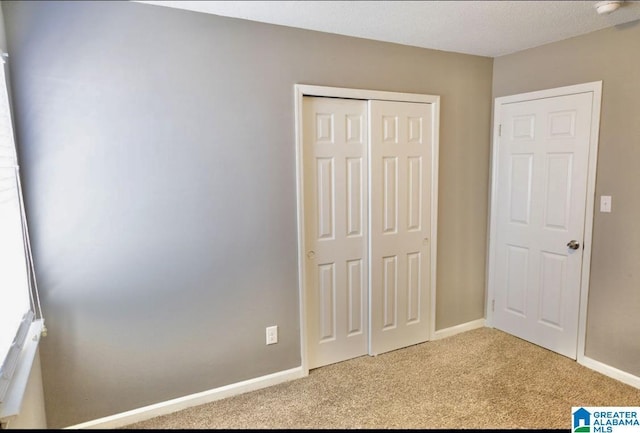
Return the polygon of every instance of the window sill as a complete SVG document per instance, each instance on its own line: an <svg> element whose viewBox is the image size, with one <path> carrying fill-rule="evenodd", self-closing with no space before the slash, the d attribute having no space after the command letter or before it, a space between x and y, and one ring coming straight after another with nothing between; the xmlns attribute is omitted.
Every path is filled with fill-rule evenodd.
<svg viewBox="0 0 640 433"><path fill-rule="evenodd" d="M31 323L27 338L22 349L17 366L7 392L4 402L0 403L0 422L5 422L9 418L18 415L20 411L27 384L34 361L43 327L43 320L36 320Z"/></svg>

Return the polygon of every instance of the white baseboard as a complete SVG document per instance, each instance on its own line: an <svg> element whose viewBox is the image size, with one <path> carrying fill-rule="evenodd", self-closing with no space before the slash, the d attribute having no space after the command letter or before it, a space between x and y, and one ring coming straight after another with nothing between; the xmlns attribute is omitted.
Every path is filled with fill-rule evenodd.
<svg viewBox="0 0 640 433"><path fill-rule="evenodd" d="M65 429L112 429L147 420L159 416L233 396L304 377L305 374L301 366L291 369L236 383L151 405L125 412L75 425L67 427Z"/></svg>
<svg viewBox="0 0 640 433"><path fill-rule="evenodd" d="M634 387L640 389L640 377L631 374L585 356L579 356L577 362L586 367Z"/></svg>
<svg viewBox="0 0 640 433"><path fill-rule="evenodd" d="M482 318L451 327L440 330L435 331L434 336L432 340L437 340L452 336L460 333L480 328L485 327L485 320L486 319Z"/></svg>

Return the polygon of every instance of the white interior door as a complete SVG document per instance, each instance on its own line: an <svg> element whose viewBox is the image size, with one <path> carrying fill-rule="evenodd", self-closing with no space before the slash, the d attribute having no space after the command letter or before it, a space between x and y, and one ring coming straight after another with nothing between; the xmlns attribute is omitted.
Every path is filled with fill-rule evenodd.
<svg viewBox="0 0 640 433"><path fill-rule="evenodd" d="M496 179L496 207L495 254L493 266L494 301L493 322L495 327L576 360L583 247L585 228L585 212L593 101L593 93L579 93L569 95L502 104L500 111L501 132L498 141Z"/></svg>
<svg viewBox="0 0 640 433"><path fill-rule="evenodd" d="M308 367L314 368L367 354L368 348L368 304L367 215L368 201L366 153L367 149L367 102L362 100L310 97L304 96L303 101L303 151L305 243L305 278L307 326L306 336Z"/></svg>
<svg viewBox="0 0 640 433"><path fill-rule="evenodd" d="M370 258L371 292L371 354L376 354L427 341L429 336L430 253L429 242L431 220L432 104L383 101L369 101L370 133L370 178L371 200L370 221L371 233Z"/></svg>

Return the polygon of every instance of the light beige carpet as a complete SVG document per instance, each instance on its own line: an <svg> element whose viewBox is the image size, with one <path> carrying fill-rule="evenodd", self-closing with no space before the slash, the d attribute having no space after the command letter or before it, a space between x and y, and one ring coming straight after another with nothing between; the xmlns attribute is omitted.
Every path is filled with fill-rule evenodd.
<svg viewBox="0 0 640 433"><path fill-rule="evenodd" d="M429 429L497 429L516 428L539 429L571 429L571 406L640 406L640 390L586 368L569 359L494 329L481 328L441 340L424 343L374 357L365 356L313 370L304 378L221 400L131 425L124 428L155 429L199 428L204 429L228 428L235 429L319 428L338 429L386 428Z"/></svg>

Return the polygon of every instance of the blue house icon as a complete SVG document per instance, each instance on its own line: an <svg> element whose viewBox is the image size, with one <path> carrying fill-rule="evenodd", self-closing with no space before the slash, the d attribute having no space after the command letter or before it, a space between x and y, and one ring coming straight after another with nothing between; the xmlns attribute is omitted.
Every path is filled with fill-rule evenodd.
<svg viewBox="0 0 640 433"><path fill-rule="evenodd" d="M580 408L574 412L573 417L573 425L574 431L580 431L589 432L590 420L590 412L583 408ZM586 427L585 429L575 430L580 427Z"/></svg>

